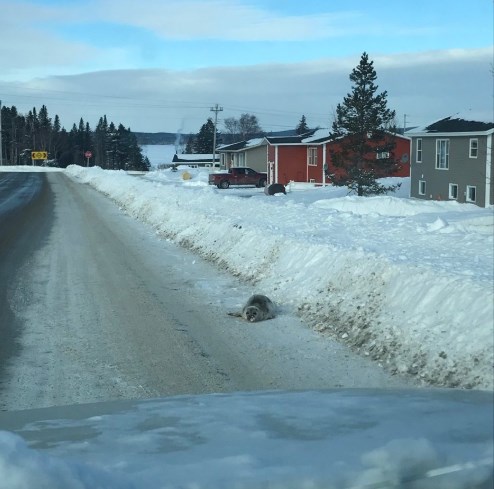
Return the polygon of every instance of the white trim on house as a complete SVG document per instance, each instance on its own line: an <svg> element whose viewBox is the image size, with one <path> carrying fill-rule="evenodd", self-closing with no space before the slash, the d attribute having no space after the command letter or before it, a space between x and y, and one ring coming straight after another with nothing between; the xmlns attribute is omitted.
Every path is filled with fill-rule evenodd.
<svg viewBox="0 0 494 489"><path fill-rule="evenodd" d="M415 151L416 155L415 160L416 163L422 163L423 145L423 143L422 138L416 138L416 146ZM419 140L420 142L420 151L419 148ZM419 157L419 150L420 152L420 160Z"/></svg>
<svg viewBox="0 0 494 489"><path fill-rule="evenodd" d="M476 186L471 185L467 185L466 188L465 197L465 201L469 203L476 203L477 192L476 191ZM474 198L472 200L470 193L472 189Z"/></svg>
<svg viewBox="0 0 494 489"><path fill-rule="evenodd" d="M449 183L448 198L451 200L457 200L458 198L458 184L453 183Z"/></svg>
<svg viewBox="0 0 494 489"><path fill-rule="evenodd" d="M446 132L430 132L426 131L412 132L407 132L407 135L411 138L433 137L440 138L455 136L469 137L486 136L494 134L494 129L490 129L486 131L457 132L452 131Z"/></svg>
<svg viewBox="0 0 494 489"><path fill-rule="evenodd" d="M477 159L478 157L479 143L479 139L477 138L469 138L469 158L472 159ZM475 152L475 155L472 155L473 151ZM475 146L473 145L474 141L476 143Z"/></svg>
<svg viewBox="0 0 494 489"><path fill-rule="evenodd" d="M327 158L327 143L324 143L323 146L323 151L322 174L322 178L323 186L326 186L326 178Z"/></svg>
<svg viewBox="0 0 494 489"><path fill-rule="evenodd" d="M449 138L443 138L441 139L436 139L436 149L435 170L449 170L449 156L450 142Z"/></svg>
<svg viewBox="0 0 494 489"><path fill-rule="evenodd" d="M492 133L488 135L487 140L486 166L485 189L485 207L488 207L490 204L490 190L492 174L491 175L492 161Z"/></svg>
<svg viewBox="0 0 494 489"><path fill-rule="evenodd" d="M275 145L275 173L274 177L275 179L273 183L277 183L278 181L278 167L279 163L278 152L278 145Z"/></svg>

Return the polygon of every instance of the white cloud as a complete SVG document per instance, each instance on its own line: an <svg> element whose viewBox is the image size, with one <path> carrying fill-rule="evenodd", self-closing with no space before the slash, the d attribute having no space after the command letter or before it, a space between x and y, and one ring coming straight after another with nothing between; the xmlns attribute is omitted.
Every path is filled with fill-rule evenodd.
<svg viewBox="0 0 494 489"><path fill-rule="evenodd" d="M360 14L355 12L322 13L315 15L291 15L283 14L279 11L257 8L245 2L233 0L192 0L163 2L156 0L148 2L145 10L137 3L132 0L105 0L94 3L95 14L101 18L115 22L146 28L167 39L183 40L188 39L221 39L242 41L269 40L279 40L286 41L322 39L344 34L346 30L342 26L360 18Z"/></svg>
<svg viewBox="0 0 494 489"><path fill-rule="evenodd" d="M58 113L64 125L69 126L78 121L81 116L93 126L104 113L115 122L120 122L136 131L174 131L183 124L183 132L196 132L211 114L209 108L217 102L225 108L220 117L239 116L242 112L256 113L264 130L275 130L295 127L302 114L306 115L309 125L330 126L333 109L352 88L348 75L358 63L360 55L353 57L322 60L302 63L266 64L247 67L216 67L185 71L157 70L119 70L94 72L81 75L50 77L19 84L0 83L0 91L4 105L16 105L21 112L45 103L51 114ZM372 56L377 73L380 90L387 90L389 107L395 109L400 120L406 112L410 125L420 125L465 109L471 109L492 118L492 98L491 49L457 51L438 51L423 53L409 53L392 56Z"/></svg>

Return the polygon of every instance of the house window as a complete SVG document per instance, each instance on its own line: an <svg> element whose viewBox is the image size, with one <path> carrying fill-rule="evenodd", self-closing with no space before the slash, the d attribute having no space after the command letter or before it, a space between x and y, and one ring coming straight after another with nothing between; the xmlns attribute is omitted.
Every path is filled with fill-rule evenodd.
<svg viewBox="0 0 494 489"><path fill-rule="evenodd" d="M466 201L469 202L476 202L476 187L474 186L467 186L466 189Z"/></svg>
<svg viewBox="0 0 494 489"><path fill-rule="evenodd" d="M472 138L471 140L470 138L469 153L469 157L472 158L477 158L478 154L478 139L474 138Z"/></svg>
<svg viewBox="0 0 494 489"><path fill-rule="evenodd" d="M449 199L457 200L458 196L458 185L456 184L451 184L450 182L449 187Z"/></svg>
<svg viewBox="0 0 494 489"><path fill-rule="evenodd" d="M419 189L418 191L419 195L425 195L426 193L426 181L422 180L419 180Z"/></svg>
<svg viewBox="0 0 494 489"><path fill-rule="evenodd" d="M449 139L437 139L436 142L436 169L449 169Z"/></svg>
<svg viewBox="0 0 494 489"><path fill-rule="evenodd" d="M390 155L389 151L378 151L376 154L376 159L389 159Z"/></svg>
<svg viewBox="0 0 494 489"><path fill-rule="evenodd" d="M309 147L308 150L308 165L311 166L317 166L317 147Z"/></svg>
<svg viewBox="0 0 494 489"><path fill-rule="evenodd" d="M418 138L416 142L416 161L417 163L421 163L422 161L422 139L420 138Z"/></svg>
<svg viewBox="0 0 494 489"><path fill-rule="evenodd" d="M316 180L314 179L309 179L309 183L316 183Z"/></svg>

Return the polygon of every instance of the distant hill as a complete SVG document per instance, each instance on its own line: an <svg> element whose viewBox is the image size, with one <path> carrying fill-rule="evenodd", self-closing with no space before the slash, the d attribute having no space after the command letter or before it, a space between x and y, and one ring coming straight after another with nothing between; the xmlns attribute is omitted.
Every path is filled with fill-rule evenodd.
<svg viewBox="0 0 494 489"><path fill-rule="evenodd" d="M150 133L144 132L134 132L139 145L168 145L175 144L180 136L183 145L187 140L190 134L181 134L165 132ZM267 131L252 137L258 137L267 136L271 137L276 136L290 136L295 134L295 130L273 131ZM221 142L221 133L219 133L219 142Z"/></svg>
<svg viewBox="0 0 494 489"><path fill-rule="evenodd" d="M154 133L138 132L134 132L137 139L138 145L166 145L175 144L177 137L177 133L161 132Z"/></svg>

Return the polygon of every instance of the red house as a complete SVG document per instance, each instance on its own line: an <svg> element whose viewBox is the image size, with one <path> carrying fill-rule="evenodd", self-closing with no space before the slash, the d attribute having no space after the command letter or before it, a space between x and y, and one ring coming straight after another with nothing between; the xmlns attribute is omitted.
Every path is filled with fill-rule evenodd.
<svg viewBox="0 0 494 489"><path fill-rule="evenodd" d="M221 157L222 166L226 168L233 166L247 166L259 171L266 171L268 175L268 183L281 183L286 185L291 181L317 184L330 183L325 174L338 174L339 169L335 168L331 161L330 154L331 145L337 145L337 142L331 141L328 129L319 129L302 135L283 137L265 137L221 147L217 150ZM391 176L408 177L410 172L409 159L411 142L409 138L396 134L394 156L400 163L396 172ZM376 148L376 158L389 155L383 155Z"/></svg>

